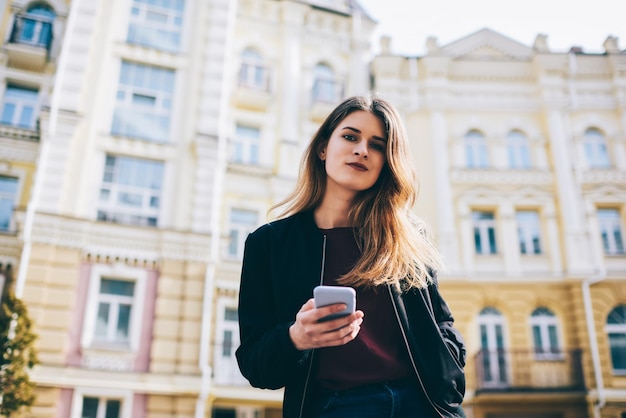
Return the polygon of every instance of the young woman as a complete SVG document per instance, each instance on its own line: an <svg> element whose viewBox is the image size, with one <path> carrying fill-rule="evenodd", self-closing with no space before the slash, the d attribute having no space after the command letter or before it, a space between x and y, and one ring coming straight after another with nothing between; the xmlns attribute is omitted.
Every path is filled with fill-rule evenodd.
<svg viewBox="0 0 626 418"><path fill-rule="evenodd" d="M276 207L285 208L280 219L260 227L248 237L244 253L239 302L239 319L241 342L237 355L240 370L254 387L273 389L284 388L283 417L288 418L398 418L463 417L465 346L453 323L453 318L437 287L436 270L441 267L440 255L411 211L417 195L407 135L397 111L385 100L375 97L351 97L340 104L324 121L305 151L300 175L294 192ZM355 287L357 310L349 316L322 322L321 318L344 309L344 303L315 309L313 288L319 284Z"/></svg>

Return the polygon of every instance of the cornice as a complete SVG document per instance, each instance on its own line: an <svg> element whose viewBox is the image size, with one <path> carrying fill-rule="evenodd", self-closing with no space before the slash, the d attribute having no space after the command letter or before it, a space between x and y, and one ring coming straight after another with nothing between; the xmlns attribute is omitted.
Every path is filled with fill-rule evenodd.
<svg viewBox="0 0 626 418"><path fill-rule="evenodd" d="M21 162L35 163L37 159L39 148L39 142L29 140L8 138L6 137L0 137L0 161ZM2 135L1 131L0 135Z"/></svg>
<svg viewBox="0 0 626 418"><path fill-rule="evenodd" d="M209 262L211 236L206 234L118 224L66 217L51 214L37 213L34 220L32 239L34 243L78 249L84 253L94 257L149 263L154 263L164 259L205 262Z"/></svg>
<svg viewBox="0 0 626 418"><path fill-rule="evenodd" d="M496 170L456 169L451 171L450 175L451 183L459 185L469 185L473 184L480 185L540 185L543 186L553 184L553 176L549 171L531 170Z"/></svg>
<svg viewBox="0 0 626 418"><path fill-rule="evenodd" d="M587 185L592 184L596 184L605 185L607 184L622 185L626 184L626 172L617 170L590 170L582 173L582 183Z"/></svg>

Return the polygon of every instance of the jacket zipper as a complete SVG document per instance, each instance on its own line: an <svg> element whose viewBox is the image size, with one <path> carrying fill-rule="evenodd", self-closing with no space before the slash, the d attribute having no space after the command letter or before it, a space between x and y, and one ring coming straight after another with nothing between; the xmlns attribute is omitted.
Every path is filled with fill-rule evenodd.
<svg viewBox="0 0 626 418"><path fill-rule="evenodd" d="M314 355L315 353L315 349L313 349L309 361L309 365L305 382L304 387L299 415L299 418L302 418L305 399L306 394L311 373ZM320 278L320 285L323 285L324 272L325 268L326 243L326 235L324 235L323 238L322 254L322 258Z"/></svg>
<svg viewBox="0 0 626 418"><path fill-rule="evenodd" d="M398 322L406 348L414 371L417 377L419 383L425 396L439 417L446 418L438 409L426 391L425 386L419 373L412 353L410 347L406 333L399 315L395 299L394 299L390 284L387 285L390 297L396 318Z"/></svg>

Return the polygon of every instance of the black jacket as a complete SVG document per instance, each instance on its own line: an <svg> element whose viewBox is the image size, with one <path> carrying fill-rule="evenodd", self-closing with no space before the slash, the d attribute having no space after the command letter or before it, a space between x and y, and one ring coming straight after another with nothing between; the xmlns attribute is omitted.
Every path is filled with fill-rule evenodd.
<svg viewBox="0 0 626 418"><path fill-rule="evenodd" d="M312 296L314 287L319 284L322 265L323 236L317 227L311 212L303 212L290 217L261 226L246 239L239 298L239 320L241 344L236 353L240 370L253 387L269 389L284 388L283 417L288 418L306 418L311 410L307 402L311 400L309 378L314 362L314 350L298 351L289 337L289 328L294 322L296 314L304 303ZM416 376L433 407L433 417L464 417L461 405L465 389L465 378L463 369L465 362L465 347L461 336L453 326L453 318L447 305L440 295L437 285L433 284L429 288L401 293L390 285L388 290L398 317Z"/></svg>

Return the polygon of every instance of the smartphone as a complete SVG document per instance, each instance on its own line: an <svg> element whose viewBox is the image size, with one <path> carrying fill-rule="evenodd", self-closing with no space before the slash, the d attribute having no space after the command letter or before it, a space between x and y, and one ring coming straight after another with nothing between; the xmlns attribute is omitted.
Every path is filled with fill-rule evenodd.
<svg viewBox="0 0 626 418"><path fill-rule="evenodd" d="M314 297L315 307L318 308L338 303L342 303L346 304L346 309L327 316L319 320L319 322L323 322L348 315L355 311L356 303L356 292L352 287L342 286L329 286L321 285L314 288Z"/></svg>

